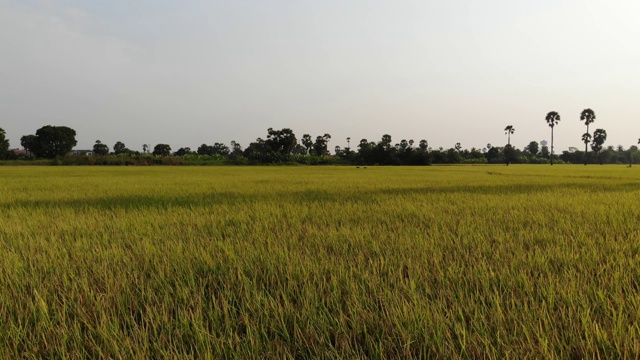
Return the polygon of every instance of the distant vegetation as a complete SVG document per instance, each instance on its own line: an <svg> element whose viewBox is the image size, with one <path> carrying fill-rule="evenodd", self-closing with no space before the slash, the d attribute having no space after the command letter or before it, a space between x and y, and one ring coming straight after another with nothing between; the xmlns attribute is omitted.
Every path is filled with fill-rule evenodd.
<svg viewBox="0 0 640 360"><path fill-rule="evenodd" d="M123 143L118 140L112 150L98 139L92 149L71 151L76 144L75 130L62 126L46 126L38 130L35 135L26 135L21 138L21 144L26 151L10 151L4 131L0 128L0 159L18 160L55 159L54 164L99 165L115 165L250 164L310 164L399 165L461 164L547 164L562 163L633 164L640 161L639 149L635 144L626 149L622 146L604 146L607 139L606 130L599 128L591 135L588 127L597 119L593 110L585 108L579 116L588 129L580 138L585 145L584 152L572 147L558 155L554 151L554 128L561 120L559 113L553 111L546 114L545 121L551 129L551 148L532 140L523 150L511 145L510 140L516 129L512 124L504 128L508 143L504 146L493 146L489 144L482 148L463 149L462 144L457 142L452 148L431 148L426 138L418 141L403 139L395 143L389 134L384 134L379 141L361 140L352 148L350 137L346 138L347 147L334 146L332 154L329 146L331 135L325 134L314 137L305 133L299 140L291 128L277 129L269 128L265 139L259 138L244 148L234 140L229 146L222 143L202 144L196 150L186 147L173 151L169 144L157 144L153 148L148 144L142 144L142 152L131 150ZM592 151L588 152L590 143Z"/></svg>

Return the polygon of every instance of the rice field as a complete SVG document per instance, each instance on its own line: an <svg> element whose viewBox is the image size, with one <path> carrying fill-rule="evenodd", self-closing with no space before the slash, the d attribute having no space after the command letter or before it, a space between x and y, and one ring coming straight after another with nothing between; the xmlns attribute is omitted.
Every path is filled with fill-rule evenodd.
<svg viewBox="0 0 640 360"><path fill-rule="evenodd" d="M0 358L277 358L639 358L640 350L640 168L619 166L522 166L356 167L0 167Z"/></svg>

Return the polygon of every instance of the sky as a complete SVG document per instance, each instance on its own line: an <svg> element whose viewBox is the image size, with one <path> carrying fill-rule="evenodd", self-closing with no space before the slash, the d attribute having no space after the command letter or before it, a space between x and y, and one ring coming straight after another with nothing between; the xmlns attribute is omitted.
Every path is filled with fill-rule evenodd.
<svg viewBox="0 0 640 360"><path fill-rule="evenodd" d="M0 127L6 131L12 148L20 148L20 138L46 125L69 126L77 131L78 149L90 149L97 139L112 147L117 140L140 152L143 144L167 143L174 149L235 140L245 146L259 137L266 138L267 128L292 128L297 136L331 134L329 148L357 144L363 138L376 142L385 134L391 134L394 144L402 139L427 140L432 148L451 148L459 141L463 148L501 146L508 142L503 128L513 124L512 144L521 149L531 142L551 139L545 116L550 111L560 112L561 120L554 133L556 152L583 145L580 140L586 129L578 117L584 108L593 108L597 117L589 132L602 127L609 133L606 145L630 147L640 139L640 21L640 1L634 0L269 0L0 0Z"/></svg>

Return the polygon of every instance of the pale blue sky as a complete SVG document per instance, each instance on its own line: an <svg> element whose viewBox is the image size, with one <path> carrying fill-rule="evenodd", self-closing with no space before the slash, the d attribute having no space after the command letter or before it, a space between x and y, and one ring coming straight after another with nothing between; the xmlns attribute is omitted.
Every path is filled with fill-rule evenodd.
<svg viewBox="0 0 640 360"><path fill-rule="evenodd" d="M345 138L377 140L388 132L396 143L403 139L427 139L432 147L451 147L458 141L466 148L505 144L504 126L515 125L512 141L520 149L533 140L549 139L551 133L543 118L548 111L557 110L563 118L555 133L557 151L573 146L581 147L580 138L586 127L579 122L579 111L590 106L598 117L590 129L605 128L609 134L608 144L630 146L640 138L640 45L640 2L617 0L551 0L349 1L320 0L260 1L133 0L92 1L68 0L0 0L0 127L5 129L13 147L19 147L19 138L49 124L70 126L78 131L78 148L90 148L97 138L110 146L121 140L130 148L140 150L143 143L169 143L174 150L187 145L194 149L203 143L239 141L245 147L258 137L265 137L267 128L291 127L300 138L304 133L333 135L329 147L346 146Z"/></svg>

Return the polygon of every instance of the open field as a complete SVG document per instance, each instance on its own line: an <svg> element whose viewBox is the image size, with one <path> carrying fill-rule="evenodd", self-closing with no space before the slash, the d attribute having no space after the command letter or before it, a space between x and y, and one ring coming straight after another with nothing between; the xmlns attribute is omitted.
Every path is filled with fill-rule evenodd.
<svg viewBox="0 0 640 360"><path fill-rule="evenodd" d="M0 358L80 357L149 358L192 356L202 358L370 357L515 358L640 357L640 168L619 166L452 166L438 167L194 167L0 167Z"/></svg>

